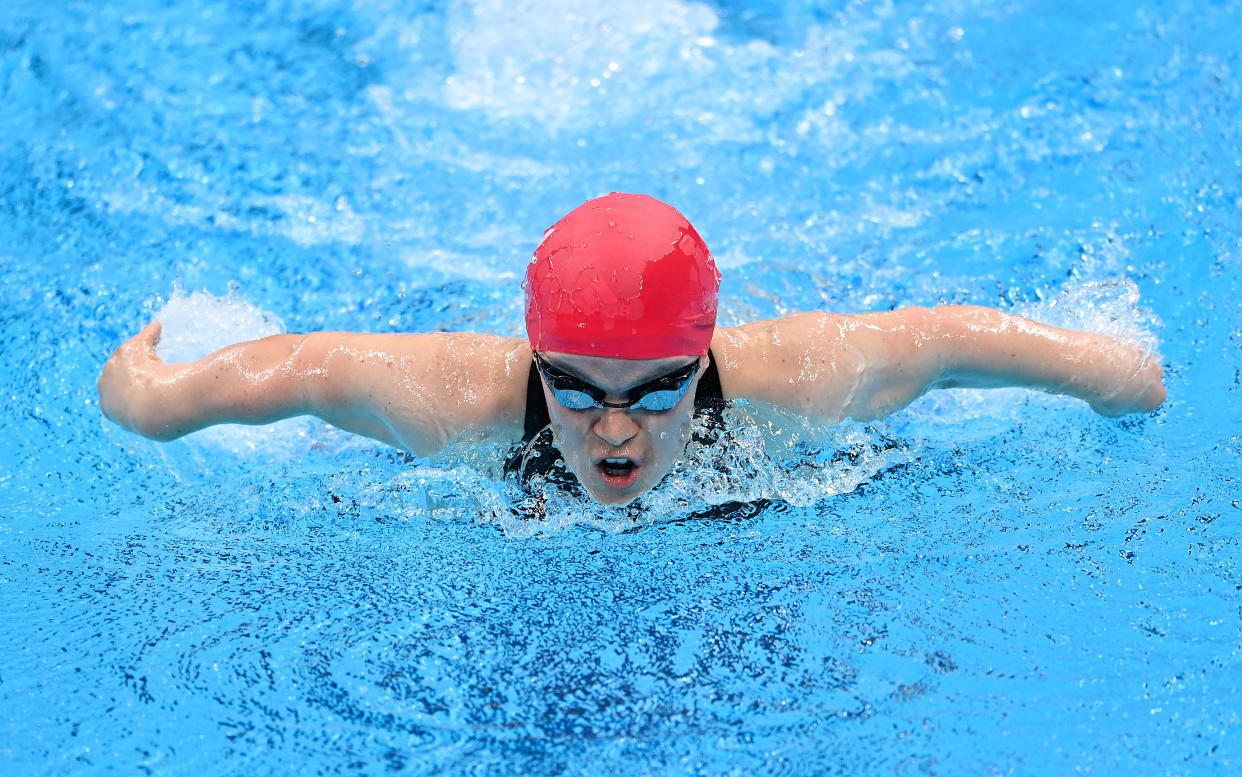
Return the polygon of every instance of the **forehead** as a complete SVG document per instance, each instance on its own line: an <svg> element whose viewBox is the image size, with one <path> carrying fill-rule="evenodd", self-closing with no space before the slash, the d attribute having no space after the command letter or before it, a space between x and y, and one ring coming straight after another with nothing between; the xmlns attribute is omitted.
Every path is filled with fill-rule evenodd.
<svg viewBox="0 0 1242 777"><path fill-rule="evenodd" d="M541 352L541 356L551 365L603 389L627 389L660 377L689 364L698 357L694 355L678 356L656 359L626 359L551 352Z"/></svg>

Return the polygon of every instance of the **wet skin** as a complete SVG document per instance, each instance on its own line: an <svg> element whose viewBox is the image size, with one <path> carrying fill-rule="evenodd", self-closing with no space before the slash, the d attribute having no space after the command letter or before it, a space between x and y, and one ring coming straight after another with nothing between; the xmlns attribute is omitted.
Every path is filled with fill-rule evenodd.
<svg viewBox="0 0 1242 777"><path fill-rule="evenodd" d="M147 438L167 441L219 423L263 424L298 415L314 415L333 425L427 457L470 429L501 440L521 438L531 359L530 345L522 339L467 333L379 334L328 332L280 335L228 346L193 362L167 364L155 353L161 326L155 321L117 349L104 366L98 382L101 409L109 419ZM1166 399L1159 356L1142 345L1100 334L1062 329L973 305L859 314L803 313L716 330L711 346L725 399L762 403L827 426L848 418L863 422L883 418L934 388L1026 387L1078 397L1106 416L1151 412ZM701 367L678 405L665 413L615 408L574 411L560 405L543 386L554 430L565 461L595 500L624 505L658 482L684 453ZM698 356L638 361L547 352L544 357L556 368L600 389L609 403L627 402L630 390L686 367Z"/></svg>
<svg viewBox="0 0 1242 777"><path fill-rule="evenodd" d="M625 505L658 483L682 455L689 435L697 386L707 364L707 356L700 358L700 367L686 393L675 407L665 412L615 408L572 410L557 402L545 381L541 381L557 444L567 465L594 499L602 504ZM629 390L690 364L696 357L691 355L649 360L634 360L547 352L542 354L549 365L606 391L606 401L619 403L626 400Z"/></svg>

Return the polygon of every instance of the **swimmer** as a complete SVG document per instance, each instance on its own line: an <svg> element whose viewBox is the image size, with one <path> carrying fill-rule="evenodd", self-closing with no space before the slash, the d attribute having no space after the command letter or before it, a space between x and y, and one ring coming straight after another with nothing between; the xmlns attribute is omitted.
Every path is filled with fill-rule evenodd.
<svg viewBox="0 0 1242 777"><path fill-rule="evenodd" d="M625 505L658 483L686 451L693 415L738 398L782 408L821 424L882 419L934 388L1025 387L1077 397L1107 417L1154 410L1166 399L1161 365L1145 348L1103 335L1062 329L983 307L945 306L848 315L812 311L735 327L716 327L719 275L706 243L675 208L645 195L615 193L583 203L547 231L525 273L527 339L465 333L377 334L330 332L279 335L229 346L194 362L165 364L156 353L161 323L154 321L110 356L99 379L100 405L105 416L132 432L164 442L219 423L263 424L304 414L424 457L458 436L473 429L486 439L512 438L562 460L592 498L603 504Z"/></svg>

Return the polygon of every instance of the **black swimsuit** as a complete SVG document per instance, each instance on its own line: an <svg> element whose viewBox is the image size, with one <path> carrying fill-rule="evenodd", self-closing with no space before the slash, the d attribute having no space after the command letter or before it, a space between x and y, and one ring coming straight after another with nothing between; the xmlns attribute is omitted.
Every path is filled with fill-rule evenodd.
<svg viewBox="0 0 1242 777"><path fill-rule="evenodd" d="M559 450L554 442L549 414L538 369L532 360L528 380L523 439L519 447L508 458L505 465L505 475L518 477L524 489L529 490L536 479L552 484L568 486L577 482L564 464ZM695 415L706 415L709 421L707 429L719 428L725 406L719 375L714 359L709 351L709 363L699 380L694 399Z"/></svg>

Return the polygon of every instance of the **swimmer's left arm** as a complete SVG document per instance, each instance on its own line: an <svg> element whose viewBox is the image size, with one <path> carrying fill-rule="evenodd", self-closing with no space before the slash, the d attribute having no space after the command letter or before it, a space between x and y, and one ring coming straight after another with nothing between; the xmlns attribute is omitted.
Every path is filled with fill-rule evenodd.
<svg viewBox="0 0 1242 777"><path fill-rule="evenodd" d="M1100 414L1115 416L1156 409L1165 399L1160 363L1142 347L1104 335L1061 329L987 308L968 306L946 306L854 315L807 313L720 331L712 347L720 359L726 395L760 399L831 422L848 417L862 422L889 415L933 388L981 388L1010 386L1040 389L1084 399Z"/></svg>
<svg viewBox="0 0 1242 777"><path fill-rule="evenodd" d="M1033 388L1086 400L1097 413L1113 417L1156 410L1166 399L1162 368L1156 355L1143 346L1103 334L1059 328L984 307L956 306L932 309L942 354L943 365L937 388L961 387L984 388L1008 386Z"/></svg>

